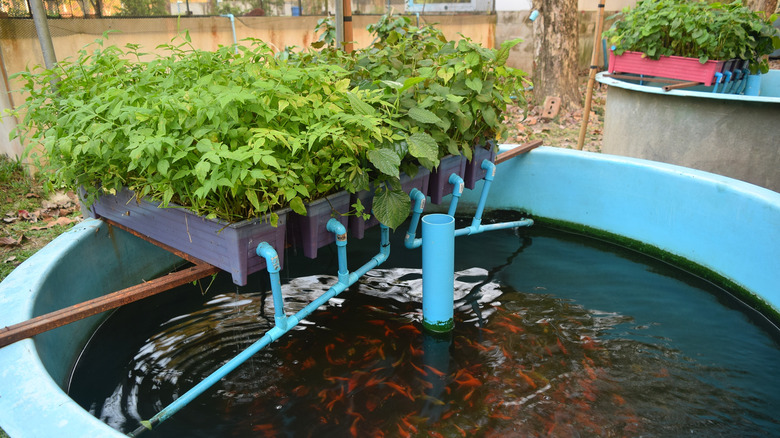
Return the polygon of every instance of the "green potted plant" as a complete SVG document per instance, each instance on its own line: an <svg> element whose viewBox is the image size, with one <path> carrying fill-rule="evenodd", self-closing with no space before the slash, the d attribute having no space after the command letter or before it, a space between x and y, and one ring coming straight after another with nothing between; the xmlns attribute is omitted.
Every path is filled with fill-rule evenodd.
<svg viewBox="0 0 780 438"><path fill-rule="evenodd" d="M471 176L466 185L472 188L474 181L484 176L479 167L483 159L495 157L495 146L491 141L503 135L502 115L508 105L523 104L524 94L523 89L528 84L523 71L505 66L511 48L522 40L518 39L505 42L498 50L486 49L466 38L449 42L441 32L430 26L419 28L412 26L410 17L385 16L380 22L368 28L375 36L374 43L358 55L355 70L359 80L371 82L382 88L394 108L393 119L405 131L414 133L407 143L417 149L422 145L435 145L437 163L427 157L420 157L415 161L432 171L427 191L435 204L453 188L446 180L453 171L461 176ZM405 86L411 79L415 82L412 87L402 86L397 79L403 77Z"/></svg>
<svg viewBox="0 0 780 438"><path fill-rule="evenodd" d="M728 60L740 60L748 63L751 72L768 71L768 64L765 57L780 45L777 30L772 26L775 16L767 18L744 7L740 1L725 4L716 2L669 0L641 0L632 8L627 8L615 16L618 20L603 35L611 49L608 71L652 75L690 81L697 81L711 86L715 72L720 72Z"/></svg>
<svg viewBox="0 0 780 438"><path fill-rule="evenodd" d="M212 52L194 49L187 32L159 48L164 54L144 54L138 45L104 47L102 39L52 69L21 72L29 97L18 113L23 121L15 134L29 144L28 151L53 184L79 187L90 214L108 218L233 273L234 283L245 284L246 275L264 267L265 262L253 253L260 238L282 247L285 237L304 248L304 254L314 258L317 248L334 238L324 230L322 217L338 216L346 224L345 214L372 215L394 229L409 215L408 183L421 189L428 180L414 181L436 167L446 153L471 158L474 142L494 138L501 132L500 114L514 95L522 99L523 73L504 66L510 43L495 51L480 48L469 41L449 42L437 31L427 28L406 33L392 30L387 39L350 55L327 46L319 50L273 52L264 42L249 39L247 45L224 47ZM368 190L374 195L370 211L351 195ZM223 240L241 223L252 229ZM254 228L273 228L274 236L256 234Z"/></svg>

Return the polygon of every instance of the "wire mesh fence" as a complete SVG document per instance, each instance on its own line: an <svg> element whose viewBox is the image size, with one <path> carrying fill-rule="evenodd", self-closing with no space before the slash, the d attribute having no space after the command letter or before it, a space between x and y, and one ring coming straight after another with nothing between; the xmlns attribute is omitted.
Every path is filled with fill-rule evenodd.
<svg viewBox="0 0 780 438"><path fill-rule="evenodd" d="M145 17L156 17L176 15L213 15L232 14L236 16L271 16L332 15L335 10L335 0L42 0L48 17L55 18ZM397 12L411 12L448 13L467 12L472 13L491 12L494 6L494 0L352 0L352 14L381 14L393 10ZM30 17L30 9L28 0L0 0L0 17Z"/></svg>

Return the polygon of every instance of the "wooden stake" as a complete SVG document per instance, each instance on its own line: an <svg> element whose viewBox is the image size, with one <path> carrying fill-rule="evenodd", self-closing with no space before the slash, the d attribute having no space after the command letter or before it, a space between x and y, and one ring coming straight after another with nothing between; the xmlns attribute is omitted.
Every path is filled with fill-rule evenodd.
<svg viewBox="0 0 780 438"><path fill-rule="evenodd" d="M533 149L542 145L543 141L541 140L536 140L531 142L521 145L511 150L504 152L500 154L496 157L495 164L499 164L510 159L522 154L526 153Z"/></svg>
<svg viewBox="0 0 780 438"><path fill-rule="evenodd" d="M343 9L344 29L344 33L343 48L346 53L351 53L353 50L353 28L351 6L351 0L343 0Z"/></svg>
<svg viewBox="0 0 780 438"><path fill-rule="evenodd" d="M598 7L598 16L594 39L594 44L593 48L587 88L585 106L583 110L583 118L578 141L577 149L582 150L587 129L592 101L592 97L595 80L599 52L599 48L601 44L601 38L604 15L605 0L600 0Z"/></svg>

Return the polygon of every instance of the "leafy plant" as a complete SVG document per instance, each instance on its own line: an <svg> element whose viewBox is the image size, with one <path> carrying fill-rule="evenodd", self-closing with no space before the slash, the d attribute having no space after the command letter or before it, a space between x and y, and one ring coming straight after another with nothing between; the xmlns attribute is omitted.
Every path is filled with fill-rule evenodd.
<svg viewBox="0 0 780 438"><path fill-rule="evenodd" d="M130 17L151 16L160 16L169 15L167 8L169 3L165 0L121 0L121 6L117 15Z"/></svg>
<svg viewBox="0 0 780 438"><path fill-rule="evenodd" d="M141 196L190 209L199 214L231 221L267 215L275 222L275 210L285 206L305 215L304 203L343 189L353 193L367 188L375 191L374 214L383 223L395 229L409 215L409 197L400 190L401 171L413 176L421 165L432 170L447 153L471 158L473 148L502 134L501 114L515 100L523 101L524 73L505 66L509 51L519 40L506 43L498 50L485 49L467 39L447 41L437 29L412 27L408 18L387 18L375 29L377 40L368 48L348 54L323 44L321 50L274 52L260 40L246 40L246 46L224 47L212 52L194 49L187 34L157 48L165 53L148 61L138 45L104 47L102 39L50 70L37 69L21 73L29 97L17 115L25 114L16 135L31 144L28 150L51 175L53 183L85 188L88 203L101 194L128 187ZM317 26L328 34L328 23L322 20Z"/></svg>
<svg viewBox="0 0 780 438"><path fill-rule="evenodd" d="M642 52L649 58L654 59L672 55L698 58L702 64L711 59L719 60L740 59L750 61L751 70L768 72L768 64L764 57L780 46L777 30L771 25L776 17L765 18L743 6L739 0L728 4L716 2L673 0L641 0L632 8L626 8L614 17L619 18L603 36L614 46L615 55L619 55L628 50Z"/></svg>
<svg viewBox="0 0 780 438"><path fill-rule="evenodd" d="M89 201L102 192L128 187L141 196L185 206L200 214L230 220L263 215L285 205L304 214L303 203L341 189L356 190L368 188L368 180L360 167L367 151L393 135L378 114L367 114L363 108L380 99L377 93L351 88L347 70L331 66L296 67L276 59L268 46L256 40L236 54L231 46L208 52L192 49L187 35L183 43L161 47L170 53L147 63L130 61L141 57L137 46L102 48L102 40L92 53L82 50L77 60L59 64L54 71L23 73L32 96L25 103L24 135L43 145L47 162L43 162L56 182L85 187ZM51 84L53 77L60 77L56 91Z"/></svg>

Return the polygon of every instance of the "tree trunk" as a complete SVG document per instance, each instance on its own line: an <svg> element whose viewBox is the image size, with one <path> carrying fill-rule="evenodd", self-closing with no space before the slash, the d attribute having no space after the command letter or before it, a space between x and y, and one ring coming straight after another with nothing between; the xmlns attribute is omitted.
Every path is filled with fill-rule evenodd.
<svg viewBox="0 0 780 438"><path fill-rule="evenodd" d="M778 0L748 0L744 2L747 7L756 12L763 11L768 18L770 16L777 10Z"/></svg>
<svg viewBox="0 0 780 438"><path fill-rule="evenodd" d="M562 107L570 110L582 107L582 98L578 86L578 25L577 0L538 0L533 3L540 15L534 22L534 67L533 74L534 98L537 102L541 102L548 96L557 96L561 98Z"/></svg>

